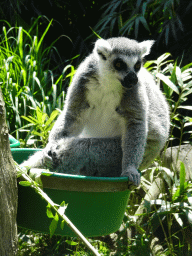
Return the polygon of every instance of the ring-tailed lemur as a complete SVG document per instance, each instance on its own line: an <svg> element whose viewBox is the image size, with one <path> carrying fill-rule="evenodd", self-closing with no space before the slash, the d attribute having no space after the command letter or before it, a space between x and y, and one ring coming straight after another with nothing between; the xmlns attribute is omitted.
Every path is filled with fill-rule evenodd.
<svg viewBox="0 0 192 256"><path fill-rule="evenodd" d="M137 186L140 182L140 175L137 170L138 168L142 169L148 166L153 159L158 155L164 146L169 134L169 110L168 105L162 93L155 83L153 77L146 69L142 67L142 60L145 55L149 54L154 41L144 41L140 43L134 40L122 37L106 39L100 39L97 40L93 51L79 66L67 93L64 109L58 118L49 136L49 142L44 150L31 157L28 161L24 162L21 166L38 167L54 166L55 170L66 172L100 176L127 176L132 183Z"/></svg>

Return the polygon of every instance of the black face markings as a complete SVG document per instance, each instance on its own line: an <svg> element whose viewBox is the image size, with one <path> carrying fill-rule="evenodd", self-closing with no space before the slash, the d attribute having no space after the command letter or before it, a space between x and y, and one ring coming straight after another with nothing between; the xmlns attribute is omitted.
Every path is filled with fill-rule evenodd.
<svg viewBox="0 0 192 256"><path fill-rule="evenodd" d="M138 72L140 70L142 62L140 61L142 60L138 60L134 66L134 67L135 72Z"/></svg>
<svg viewBox="0 0 192 256"><path fill-rule="evenodd" d="M63 134L63 137L67 137L68 136L68 132L66 131L65 131L61 134Z"/></svg>
<svg viewBox="0 0 192 256"><path fill-rule="evenodd" d="M132 71L131 71L123 78L125 79L121 80L121 83L123 87L129 89L131 88L138 83L138 79L136 73Z"/></svg>
<svg viewBox="0 0 192 256"><path fill-rule="evenodd" d="M114 68L118 71L127 71L127 64L120 58L116 58L113 63Z"/></svg>
<svg viewBox="0 0 192 256"><path fill-rule="evenodd" d="M99 51L97 51L98 55L100 55L103 60L107 60L106 56L101 52Z"/></svg>

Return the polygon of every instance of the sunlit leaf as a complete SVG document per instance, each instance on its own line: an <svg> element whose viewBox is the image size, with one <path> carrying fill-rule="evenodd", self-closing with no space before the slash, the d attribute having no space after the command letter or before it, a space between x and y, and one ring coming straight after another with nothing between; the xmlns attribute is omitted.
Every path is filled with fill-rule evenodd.
<svg viewBox="0 0 192 256"><path fill-rule="evenodd" d="M173 213L174 216L176 220L181 227L183 227L183 222L179 214L177 213Z"/></svg>
<svg viewBox="0 0 192 256"><path fill-rule="evenodd" d="M41 38L39 41L38 45L37 46L37 52L38 52L43 40L49 29L52 23L53 19L49 22L49 23Z"/></svg>
<svg viewBox="0 0 192 256"><path fill-rule="evenodd" d="M179 106L178 108L182 109L191 110L192 110L192 106Z"/></svg>
<svg viewBox="0 0 192 256"><path fill-rule="evenodd" d="M60 206L58 210L58 212L62 215L63 215L67 207L67 203L66 205L64 201L63 201Z"/></svg>
<svg viewBox="0 0 192 256"><path fill-rule="evenodd" d="M78 245L78 243L71 240L65 240L66 243L72 246L74 246Z"/></svg>
<svg viewBox="0 0 192 256"><path fill-rule="evenodd" d="M63 220L62 219L61 224L60 226L63 231L64 227L65 221Z"/></svg>
<svg viewBox="0 0 192 256"><path fill-rule="evenodd" d="M174 91L178 94L179 94L179 91L175 84L173 83L172 82L168 77L160 73L158 73L157 76L161 80L166 84Z"/></svg>
<svg viewBox="0 0 192 256"><path fill-rule="evenodd" d="M47 205L47 209L46 213L48 218L54 218L54 216L52 212L50 204Z"/></svg>
<svg viewBox="0 0 192 256"><path fill-rule="evenodd" d="M23 186L31 186L31 182L27 181L20 181L19 184Z"/></svg>
<svg viewBox="0 0 192 256"><path fill-rule="evenodd" d="M56 213L49 227L50 235L51 238L53 236L58 225L59 217L57 213Z"/></svg>
<svg viewBox="0 0 192 256"><path fill-rule="evenodd" d="M180 165L180 193L183 194L185 186L185 179L186 177L185 166L183 162L181 162Z"/></svg>

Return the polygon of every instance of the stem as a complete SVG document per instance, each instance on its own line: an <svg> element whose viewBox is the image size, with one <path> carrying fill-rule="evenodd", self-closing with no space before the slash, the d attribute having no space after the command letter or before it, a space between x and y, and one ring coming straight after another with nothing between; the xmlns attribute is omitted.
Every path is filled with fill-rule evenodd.
<svg viewBox="0 0 192 256"><path fill-rule="evenodd" d="M41 188L37 185L36 184L28 175L23 173L21 176L27 181L29 181L31 183L31 187L35 189L51 206L64 221L66 221L67 225L71 228L73 232L77 234L77 235L84 243L88 248L89 249L93 252L94 255L99 256L101 255L97 252L97 251L89 242L83 235L74 225L68 218L65 214L60 214L55 206L55 204L47 195Z"/></svg>

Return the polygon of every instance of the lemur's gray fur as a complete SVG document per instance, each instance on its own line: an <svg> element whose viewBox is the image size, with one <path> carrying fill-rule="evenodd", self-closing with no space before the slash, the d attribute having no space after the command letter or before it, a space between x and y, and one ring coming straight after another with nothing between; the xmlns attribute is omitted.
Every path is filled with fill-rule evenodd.
<svg viewBox="0 0 192 256"><path fill-rule="evenodd" d="M142 60L145 55L149 54L154 41L144 41L140 43L139 42L122 37L105 40L101 39L97 40L93 51L80 65L68 90L64 108L57 120L50 134L48 143L46 147L43 151L37 153L21 165L23 166L36 167L49 167L54 168L54 171L95 176L127 176L132 183L137 186L140 182L140 175L136 169L145 169L160 152L164 146L169 134L169 112L168 105L162 93L155 83L152 76L146 69L142 67Z"/></svg>

